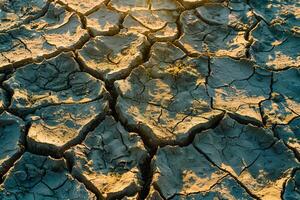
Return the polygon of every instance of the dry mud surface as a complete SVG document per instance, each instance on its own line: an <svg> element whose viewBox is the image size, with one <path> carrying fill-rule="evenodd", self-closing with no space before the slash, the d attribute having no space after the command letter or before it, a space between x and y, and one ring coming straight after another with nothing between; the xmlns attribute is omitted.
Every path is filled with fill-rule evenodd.
<svg viewBox="0 0 300 200"><path fill-rule="evenodd" d="M300 3L296 0L23 0L0 0L0 200L115 200L209 200L222 199L300 200Z"/></svg>

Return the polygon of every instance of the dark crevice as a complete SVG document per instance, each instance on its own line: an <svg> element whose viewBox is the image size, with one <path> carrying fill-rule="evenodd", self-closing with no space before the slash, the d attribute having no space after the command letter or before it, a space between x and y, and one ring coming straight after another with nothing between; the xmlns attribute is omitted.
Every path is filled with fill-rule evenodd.
<svg viewBox="0 0 300 200"><path fill-rule="evenodd" d="M156 150L151 150L153 151L148 151L148 152L150 155L147 159L142 165L140 168L142 176L142 179L144 183L143 186L142 190L139 192L138 196L138 200L144 200L148 196L150 189L152 181L153 175L153 171L151 165L152 160L155 154L156 154Z"/></svg>
<svg viewBox="0 0 300 200"><path fill-rule="evenodd" d="M151 56L151 49L153 44L148 45L150 46L146 46L148 47L144 50L143 55L144 55L143 58L143 63L147 63L149 60Z"/></svg>
<svg viewBox="0 0 300 200"><path fill-rule="evenodd" d="M211 164L227 174L228 174L248 193L248 195L255 199L260 200L260 198L256 195L251 192L238 178L233 175L228 171L224 169L221 168L212 161L208 155L207 155L200 149L195 145L193 145L196 150L208 160Z"/></svg>
<svg viewBox="0 0 300 200"><path fill-rule="evenodd" d="M209 78L211 75L211 57L209 56L207 57L208 61L207 65L208 71L207 77L206 75L205 78L205 88L207 96L210 98L210 107L211 109L215 109L213 105L214 105L213 102L213 97L210 96L209 91L209 85L208 81L209 83Z"/></svg>
<svg viewBox="0 0 300 200"><path fill-rule="evenodd" d="M181 147L187 146L193 143L194 139L198 133L199 134L200 134L205 131L209 129L213 129L217 127L224 117L225 116L225 112L222 113L222 114L214 119L210 120L213 121L210 123L212 124L207 127L196 129L190 132L189 136L188 134L188 138L187 140L182 142L182 143L175 144L175 145L179 145Z"/></svg>
<svg viewBox="0 0 300 200"><path fill-rule="evenodd" d="M255 22L245 33L244 37L247 42L248 40L248 43L246 47L245 46L246 50L246 58L251 59L250 49L254 41L253 42L253 38L250 38L250 35L253 30L257 27L260 21L261 20L256 20L256 24Z"/></svg>
<svg viewBox="0 0 300 200"><path fill-rule="evenodd" d="M181 11L178 16L177 20L176 21L177 29L178 33L177 36L175 40L176 42L181 36L182 38L183 32L183 30L182 25L180 21L181 16L183 11Z"/></svg>
<svg viewBox="0 0 300 200"><path fill-rule="evenodd" d="M2 184L5 179L4 178L5 174L12 168L17 160L19 160L25 151L25 148L23 147L21 147L21 150L9 158L6 162L2 163L1 162L0 171L0 184Z"/></svg>
<svg viewBox="0 0 300 200"><path fill-rule="evenodd" d="M294 178L297 171L300 170L300 168L297 168L293 169L293 170L291 174L290 178L284 181L283 186L281 192L281 199L285 199L284 196L286 189L286 188L288 181Z"/></svg>
<svg viewBox="0 0 300 200"><path fill-rule="evenodd" d="M235 113L227 112L229 113L227 113L229 117L233 119L239 123L244 125L248 125L250 124L257 127L264 127L264 125L259 121L255 119L246 119L244 116L240 115L239 115Z"/></svg>
<svg viewBox="0 0 300 200"><path fill-rule="evenodd" d="M266 127L268 127L268 125L267 118L266 118L264 113L262 104L266 101L268 101L272 99L273 88L274 78L274 73L271 73L271 78L270 87L269 85L270 89L269 98L264 100L260 102L259 102L258 106L259 104L259 109L263 125Z"/></svg>

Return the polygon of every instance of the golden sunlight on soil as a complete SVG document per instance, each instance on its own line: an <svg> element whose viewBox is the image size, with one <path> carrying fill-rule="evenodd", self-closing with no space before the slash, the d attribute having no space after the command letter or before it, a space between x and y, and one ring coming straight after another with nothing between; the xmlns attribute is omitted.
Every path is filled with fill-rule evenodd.
<svg viewBox="0 0 300 200"><path fill-rule="evenodd" d="M300 17L300 3L296 0L0 0L0 200L203 200L280 200L300 200Z"/></svg>

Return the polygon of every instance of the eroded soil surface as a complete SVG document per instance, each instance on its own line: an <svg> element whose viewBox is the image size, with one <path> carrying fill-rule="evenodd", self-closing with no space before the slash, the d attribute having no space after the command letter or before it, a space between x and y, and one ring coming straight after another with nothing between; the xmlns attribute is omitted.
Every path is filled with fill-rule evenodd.
<svg viewBox="0 0 300 200"><path fill-rule="evenodd" d="M195 200L229 199L296 200L300 198L300 3L296 0L66 0L0 0L0 200L100 200L104 199L133 200Z"/></svg>

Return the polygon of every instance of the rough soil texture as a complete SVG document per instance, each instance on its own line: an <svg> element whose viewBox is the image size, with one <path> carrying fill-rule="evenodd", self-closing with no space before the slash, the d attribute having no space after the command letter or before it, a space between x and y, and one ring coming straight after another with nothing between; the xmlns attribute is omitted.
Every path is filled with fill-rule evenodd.
<svg viewBox="0 0 300 200"><path fill-rule="evenodd" d="M96 199L95 195L89 191L87 189L82 183L72 177L68 170L66 162L64 159L55 159L45 156L36 155L26 152L15 164L13 168L11 168L5 176L5 180L0 187L1 189L0 197L4 200L17 199L85 199L92 200Z"/></svg>
<svg viewBox="0 0 300 200"><path fill-rule="evenodd" d="M141 139L137 133L130 133L125 130L124 127L111 116L107 116L86 138L82 143L72 148L66 152L66 156L70 159L73 164L72 170L72 174L79 179L86 180L89 184L94 186L100 196L111 199L114 198L121 198L126 195L134 195L141 191L143 182L140 168L147 158L148 154Z"/></svg>
<svg viewBox="0 0 300 200"><path fill-rule="evenodd" d="M300 3L294 0L69 0L0 0L0 199L7 200L103 200L206 200L219 199L296 200L300 198Z"/></svg>

